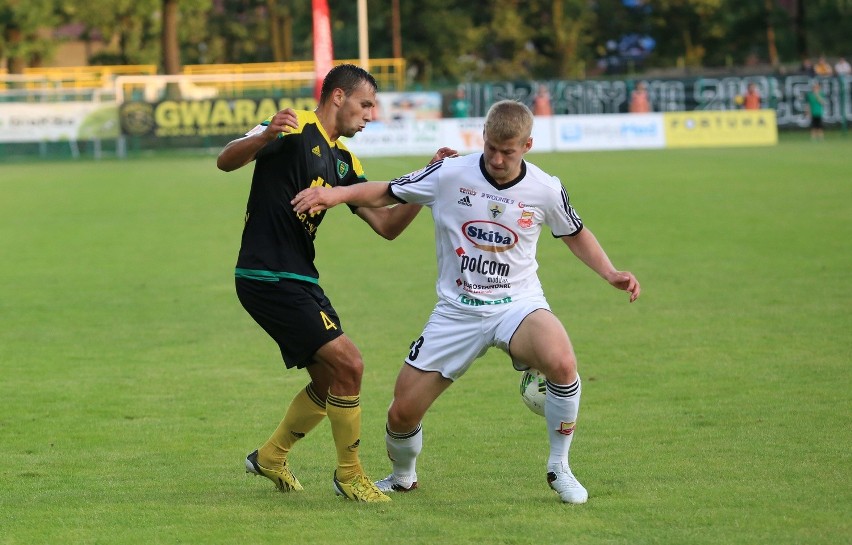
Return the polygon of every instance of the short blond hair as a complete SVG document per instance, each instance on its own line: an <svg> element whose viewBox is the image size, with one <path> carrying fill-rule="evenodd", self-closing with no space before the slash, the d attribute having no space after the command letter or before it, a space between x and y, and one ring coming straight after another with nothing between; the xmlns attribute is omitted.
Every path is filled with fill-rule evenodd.
<svg viewBox="0 0 852 545"><path fill-rule="evenodd" d="M522 103L511 100L503 100L495 103L488 109L484 127L484 133L488 139L498 142L503 142L516 139L526 141L531 135L533 123L533 115L530 109Z"/></svg>

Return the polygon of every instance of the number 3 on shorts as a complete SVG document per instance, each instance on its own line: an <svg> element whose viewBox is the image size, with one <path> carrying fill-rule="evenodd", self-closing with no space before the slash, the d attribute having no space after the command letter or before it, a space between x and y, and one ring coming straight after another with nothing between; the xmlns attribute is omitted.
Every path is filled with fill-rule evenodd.
<svg viewBox="0 0 852 545"><path fill-rule="evenodd" d="M424 337L420 336L417 340L412 342L410 348L409 359L412 361L416 360L419 354L419 350L422 346L424 342Z"/></svg>

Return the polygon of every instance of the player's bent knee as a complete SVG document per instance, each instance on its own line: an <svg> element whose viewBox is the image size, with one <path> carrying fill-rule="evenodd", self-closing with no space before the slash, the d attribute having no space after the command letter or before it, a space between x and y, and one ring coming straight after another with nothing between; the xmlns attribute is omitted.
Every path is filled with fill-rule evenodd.
<svg viewBox="0 0 852 545"><path fill-rule="evenodd" d="M541 371L544 373L548 380L557 384L569 384L575 381L578 375L577 370L577 363L575 358L573 356L563 358L548 369Z"/></svg>
<svg viewBox="0 0 852 545"><path fill-rule="evenodd" d="M389 428L394 432L401 433L412 431L419 425L422 415L418 415L405 411L403 407L395 403L391 405L388 411L387 423Z"/></svg>

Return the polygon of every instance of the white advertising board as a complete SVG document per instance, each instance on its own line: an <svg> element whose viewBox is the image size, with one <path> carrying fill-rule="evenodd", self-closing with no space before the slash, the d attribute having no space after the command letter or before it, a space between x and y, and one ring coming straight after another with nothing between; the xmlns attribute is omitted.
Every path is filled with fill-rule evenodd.
<svg viewBox="0 0 852 545"><path fill-rule="evenodd" d="M118 114L116 105L90 102L63 102L59 103L0 103L0 142L32 142L84 140L115 138L119 136Z"/></svg>
<svg viewBox="0 0 852 545"><path fill-rule="evenodd" d="M631 149L665 148L665 132L662 114L607 114L599 115L554 116L553 150L558 151Z"/></svg>

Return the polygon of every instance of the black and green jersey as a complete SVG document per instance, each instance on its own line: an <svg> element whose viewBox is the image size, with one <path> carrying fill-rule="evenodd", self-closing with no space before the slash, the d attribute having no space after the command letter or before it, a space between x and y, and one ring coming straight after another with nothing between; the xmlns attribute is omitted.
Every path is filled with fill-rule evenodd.
<svg viewBox="0 0 852 545"><path fill-rule="evenodd" d="M356 157L339 142L331 142L314 112L297 111L299 129L293 132L282 133L258 152L247 206L241 245L235 272L237 277L274 281L283 278L294 279L317 283L319 274L314 264L315 252L314 241L318 227L325 215L325 211L311 215L295 213L290 202L298 192L309 187L348 185L365 181L362 166ZM271 117L256 128L269 124Z"/></svg>

